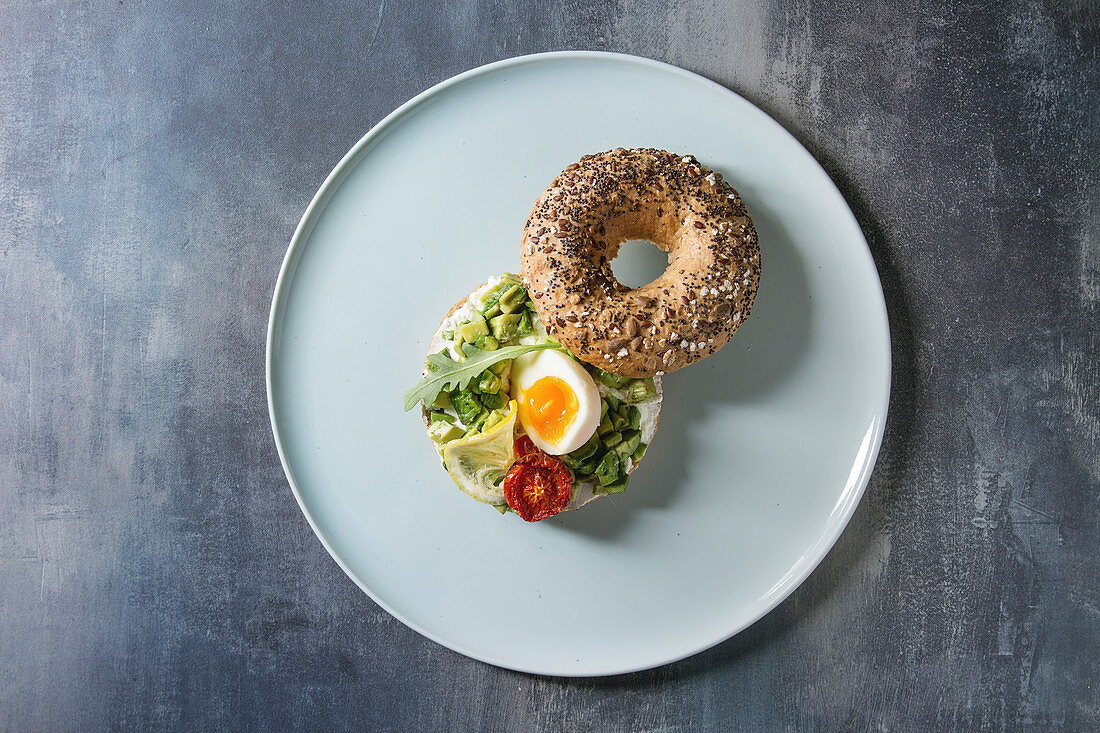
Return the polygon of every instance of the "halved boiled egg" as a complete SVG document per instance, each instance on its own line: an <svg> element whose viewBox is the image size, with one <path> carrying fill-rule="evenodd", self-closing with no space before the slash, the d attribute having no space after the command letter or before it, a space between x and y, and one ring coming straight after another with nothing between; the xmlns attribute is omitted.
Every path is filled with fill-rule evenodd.
<svg viewBox="0 0 1100 733"><path fill-rule="evenodd" d="M562 455L577 449L586 443L596 430L601 419L601 402L599 392L593 379L582 366L563 352L556 350L544 350L520 356L513 362L511 376L513 397L518 401L518 418L525 432L536 446L551 455Z"/></svg>

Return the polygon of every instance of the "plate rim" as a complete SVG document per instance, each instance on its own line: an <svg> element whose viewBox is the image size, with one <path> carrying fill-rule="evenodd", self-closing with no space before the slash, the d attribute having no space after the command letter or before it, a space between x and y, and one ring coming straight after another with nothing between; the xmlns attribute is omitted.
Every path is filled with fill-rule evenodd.
<svg viewBox="0 0 1100 733"><path fill-rule="evenodd" d="M313 196L296 227L279 269L269 312L265 351L265 381L270 425L282 469L301 512L321 544L344 573L377 605L418 634L459 654L501 668L537 675L568 677L599 677L632 673L664 666L687 658L723 643L758 622L798 589L828 555L848 525L869 484L884 437L892 385L892 344L888 312L881 280L866 238L849 205L821 163L782 123L738 93L702 75L665 62L618 52L579 50L562 50L514 56L469 69L432 85L406 101L373 125L340 159ZM885 387L872 429L871 444L856 479L856 487L834 507L826 521L836 523L826 529L764 597L767 601L751 612L750 618L720 637L686 651L639 666L606 664L590 669L551 669L535 664L518 664L496 658L444 639L408 619L372 591L339 556L304 501L287 458L276 415L273 385L273 350L280 312L289 288L290 271L315 216L333 188L365 147L430 97L477 77L511 67L557 59L610 60L670 73L694 84L700 83L755 110L791 140L828 183L827 190L861 244L859 251L879 288L874 289L884 331L881 335L885 344Z"/></svg>

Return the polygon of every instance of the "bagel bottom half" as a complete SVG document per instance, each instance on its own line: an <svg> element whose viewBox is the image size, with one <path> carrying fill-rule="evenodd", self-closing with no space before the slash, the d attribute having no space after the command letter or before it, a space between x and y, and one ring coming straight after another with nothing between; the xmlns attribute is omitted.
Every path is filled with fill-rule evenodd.
<svg viewBox="0 0 1100 733"><path fill-rule="evenodd" d="M480 300L486 292L496 285L498 280L494 278L481 285L452 306L442 318L430 341L427 354L439 353L449 345L442 335L447 319L460 310L473 298L476 306L480 309ZM659 417L663 396L661 377L654 377L656 397L638 406L641 413L641 439L647 446L651 446L659 421ZM572 499L564 511L576 509L607 494L596 493L599 484L593 479L574 482ZM610 394L625 402L625 389L614 389L595 380L601 396ZM632 474L644 459L644 454L637 462L630 460L625 469L626 474ZM430 408L422 404L422 416L426 427L430 426ZM517 421L516 436L522 434L522 430ZM532 313L532 318L538 319L537 313Z"/></svg>

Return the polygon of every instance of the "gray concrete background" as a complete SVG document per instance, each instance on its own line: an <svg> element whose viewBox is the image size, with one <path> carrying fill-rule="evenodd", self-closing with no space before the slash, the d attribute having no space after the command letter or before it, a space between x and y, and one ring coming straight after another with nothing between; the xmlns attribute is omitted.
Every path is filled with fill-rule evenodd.
<svg viewBox="0 0 1100 733"><path fill-rule="evenodd" d="M1073 2L869 3L534 2L506 9L495 3L175 3L0 0L0 730L195 729L831 730L1100 728L1100 522L1100 23L1095 7ZM269 296L292 229L325 174L366 130L408 97L457 72L511 55L565 48L618 50L664 60L704 74L749 98L788 127L824 164L856 213L876 257L889 305L896 373L887 438L867 496L838 545L804 586L757 625L713 650L665 668L609 680L544 679L490 668L425 640L376 607L337 568L302 518L279 467L266 416L263 352Z"/></svg>

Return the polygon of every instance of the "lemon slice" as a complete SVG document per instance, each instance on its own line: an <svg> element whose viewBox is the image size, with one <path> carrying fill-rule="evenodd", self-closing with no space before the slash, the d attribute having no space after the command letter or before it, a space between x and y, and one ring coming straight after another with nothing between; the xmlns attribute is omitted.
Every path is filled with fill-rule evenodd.
<svg viewBox="0 0 1100 733"><path fill-rule="evenodd" d="M484 503L500 506L506 504L503 488L503 478L515 460L513 443L517 409L517 402L513 400L508 403L507 417L488 432L449 442L443 448L443 456L448 472L457 485L471 497Z"/></svg>

